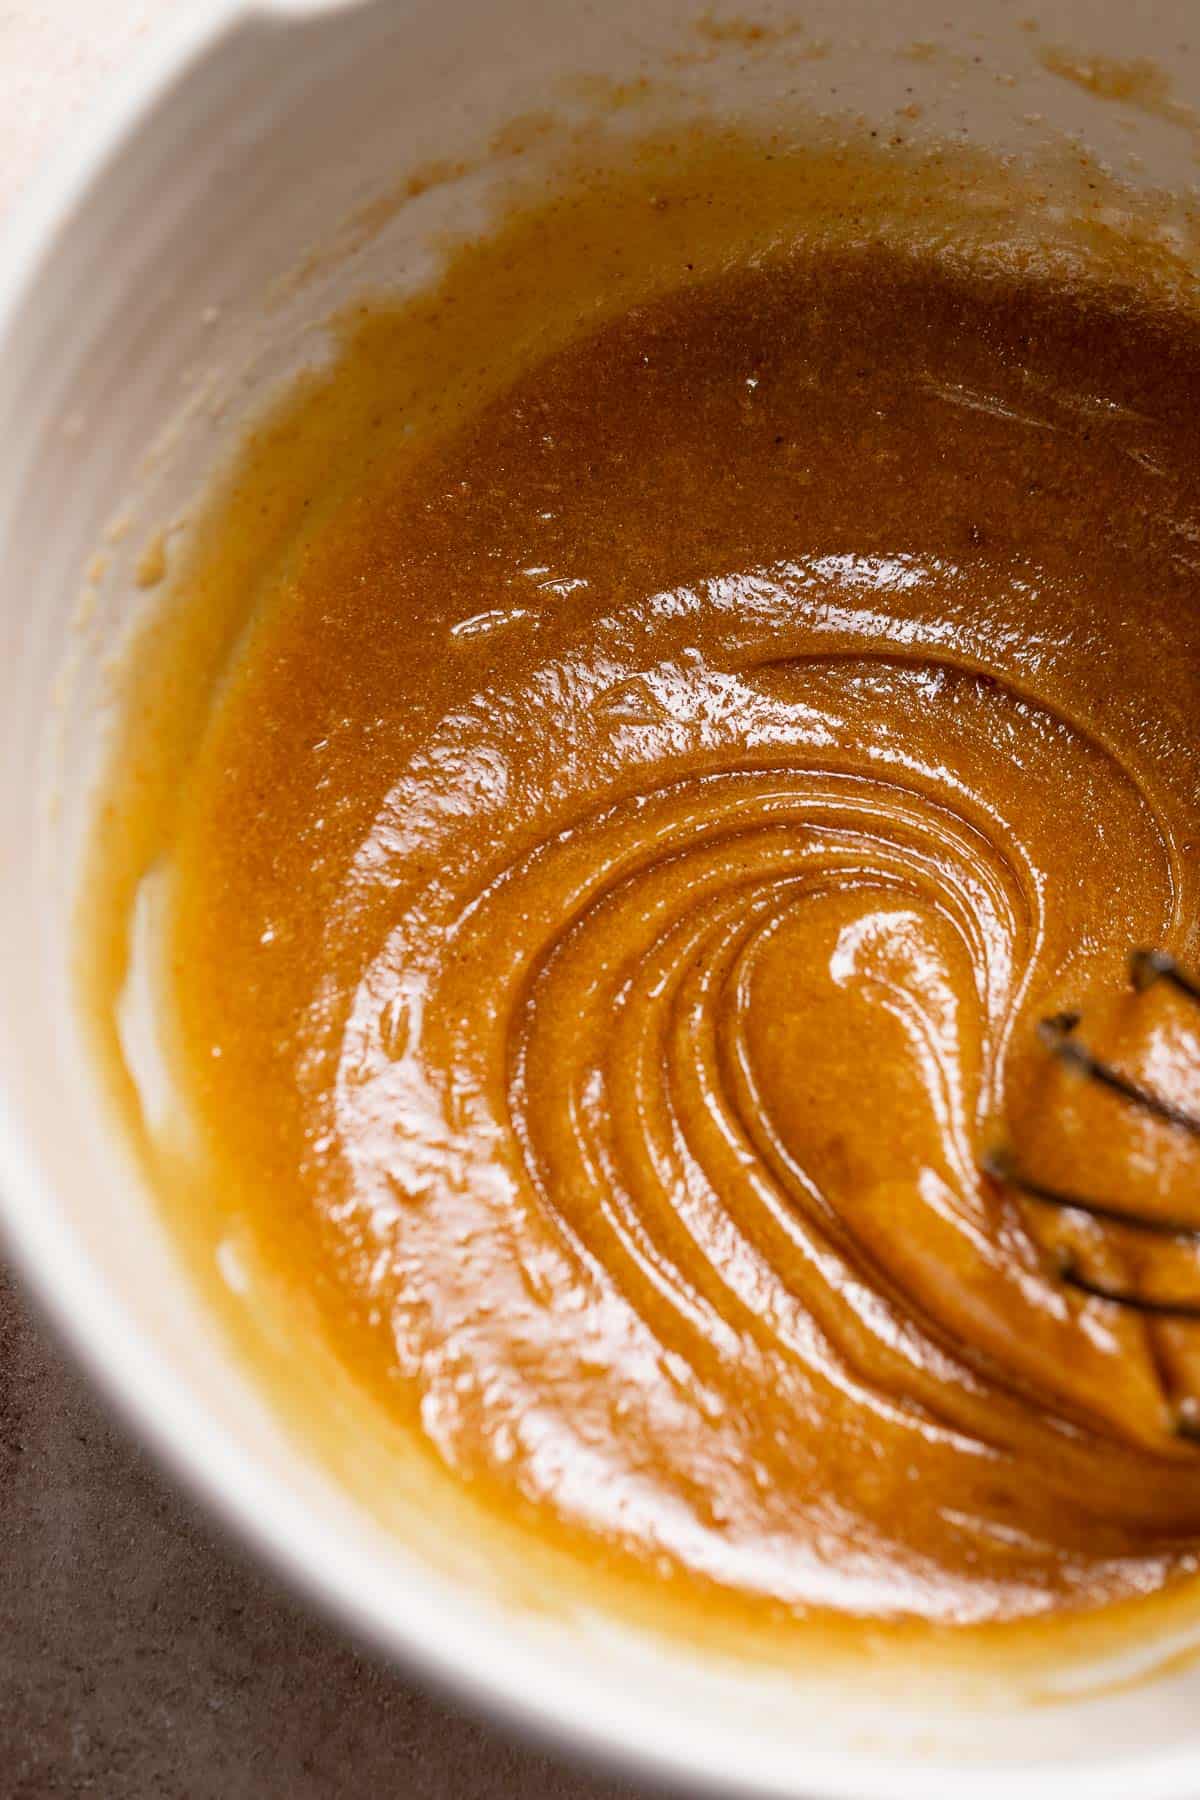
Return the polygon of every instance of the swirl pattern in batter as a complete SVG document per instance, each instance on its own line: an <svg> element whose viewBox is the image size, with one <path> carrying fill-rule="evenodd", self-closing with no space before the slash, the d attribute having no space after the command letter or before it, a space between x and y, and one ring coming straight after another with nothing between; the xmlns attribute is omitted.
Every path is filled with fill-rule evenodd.
<svg viewBox="0 0 1200 1800"><path fill-rule="evenodd" d="M1146 1593L1191 1567L1200 1537L1200 1461L1179 1427L1200 1388L1200 1327L1147 1319L1063 1287L1049 1249L1063 1231L1099 1263L1133 1253L1095 1221L1053 1219L979 1173L984 1151L1003 1139L1035 1157L1054 1097L1034 1021L1120 990L1128 949L1149 942L1196 960L1200 657L1200 336L1121 301L864 250L814 261L782 255L632 312L547 359L448 438L364 483L296 551L245 650L205 741L175 849L174 962L185 1075L224 1186L297 1286L316 1296L346 1362L487 1502L596 1555L778 1606L966 1623L1030 1617ZM1145 1205L1194 1176L1195 1145L1140 1146ZM1167 998L1145 1028L1183 1069L1196 1041ZM1124 1117L1116 1105L1089 1126L1109 1180L1121 1180Z"/></svg>

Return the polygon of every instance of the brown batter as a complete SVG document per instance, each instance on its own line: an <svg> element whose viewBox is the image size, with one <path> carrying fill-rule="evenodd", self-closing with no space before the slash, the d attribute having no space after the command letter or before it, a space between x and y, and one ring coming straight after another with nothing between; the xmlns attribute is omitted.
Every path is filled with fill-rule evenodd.
<svg viewBox="0 0 1200 1800"><path fill-rule="evenodd" d="M1196 1092L1198 1041L1186 1001L1124 990L1127 952L1154 943L1200 964L1196 843L1200 838L1200 332L1190 323L1029 277L988 278L872 245L814 258L787 250L638 306L540 360L449 434L372 469L282 561L197 756L173 844L172 972L183 1078L212 1156L214 1208L249 1222L270 1261L319 1311L344 1364L489 1504L578 1550L757 1601L961 1623L1031 1617L1146 1593L1192 1565L1200 1539L1200 1451L1180 1433L1200 1396L1200 1326L1150 1320L1064 1286L1052 1253L1066 1241L1093 1273L1196 1295L1200 1268L1167 1241L1165 1275L1130 1234L1030 1204L978 1172L984 1153L1002 1144L1048 1181L1152 1212L1194 1212L1198 1145L1051 1070L1032 1028L1042 1015L1079 1006L1096 1042L1175 1093Z"/></svg>

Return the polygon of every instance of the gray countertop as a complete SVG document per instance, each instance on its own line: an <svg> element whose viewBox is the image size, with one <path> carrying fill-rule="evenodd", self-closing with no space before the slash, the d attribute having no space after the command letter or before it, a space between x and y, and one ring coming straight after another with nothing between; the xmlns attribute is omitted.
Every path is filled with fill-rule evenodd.
<svg viewBox="0 0 1200 1800"><path fill-rule="evenodd" d="M52 1339L9 1274L0 1270L0 1800L59 1800L93 1794L105 1800L460 1800L634 1800L633 1790L617 1780L576 1772L455 1711L350 1644L335 1627L315 1617L214 1529L131 1443Z"/></svg>

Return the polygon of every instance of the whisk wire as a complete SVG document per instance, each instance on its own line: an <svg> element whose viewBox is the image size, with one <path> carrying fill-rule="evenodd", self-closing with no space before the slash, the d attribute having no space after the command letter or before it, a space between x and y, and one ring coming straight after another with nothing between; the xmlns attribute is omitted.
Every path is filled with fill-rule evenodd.
<svg viewBox="0 0 1200 1800"><path fill-rule="evenodd" d="M1078 1012L1065 1012L1040 1020L1037 1030L1040 1041L1062 1065L1109 1091L1126 1103L1178 1130L1200 1138L1200 1115L1180 1106L1133 1079L1096 1054L1075 1035L1082 1019ZM992 1179L1039 1204L1086 1215L1102 1223L1184 1244L1200 1245L1200 1224L1177 1218L1147 1216L1089 1196L1044 1184L1023 1171L1007 1149L992 1149L982 1159L982 1171ZM1158 1298L1094 1280L1083 1273L1069 1252L1061 1252L1055 1270L1062 1283L1089 1296L1137 1312L1166 1319L1200 1321L1200 1298ZM1166 951L1141 948L1130 956L1129 975L1134 990L1141 993L1162 980L1196 1005L1200 1005L1200 982L1184 971ZM1200 1435L1200 1430L1180 1422L1177 1428L1186 1435Z"/></svg>
<svg viewBox="0 0 1200 1800"><path fill-rule="evenodd" d="M983 1171L993 1179L1033 1200L1061 1210L1083 1212L1099 1221L1179 1241L1200 1244L1200 1224L1173 1218L1140 1214L1069 1191L1057 1189L1033 1180L1022 1172L1008 1150L994 1149L985 1153L982 1162Z"/></svg>
<svg viewBox="0 0 1200 1800"><path fill-rule="evenodd" d="M1099 1084L1150 1114L1193 1135L1200 1136L1200 1117L1178 1106L1131 1079L1092 1052L1073 1035L1081 1017L1074 1013L1063 1013L1040 1021L1037 1028L1039 1039L1063 1064ZM1186 990L1200 1003L1200 989Z"/></svg>

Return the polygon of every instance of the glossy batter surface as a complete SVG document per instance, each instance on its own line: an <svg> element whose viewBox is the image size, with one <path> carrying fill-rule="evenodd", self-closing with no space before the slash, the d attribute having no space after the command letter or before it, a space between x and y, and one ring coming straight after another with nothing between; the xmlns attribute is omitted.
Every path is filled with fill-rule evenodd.
<svg viewBox="0 0 1200 1800"><path fill-rule="evenodd" d="M1154 943L1196 962L1200 793L1200 335L1122 303L864 250L809 260L783 254L634 310L544 361L444 441L383 471L310 534L257 622L205 740L177 845L171 945L184 1074L229 1207L249 1218L277 1267L317 1304L346 1365L489 1503L576 1550L756 1601L963 1623L1033 1616L1145 1593L1192 1566L1200 1535L1200 1453L1184 1434L1200 1392L1200 1330L1091 1299L1059 1279L1057 1257L1142 1293L1200 1293L1195 1252L1031 1202L978 1172L997 1146L1046 1181L1149 1212L1199 1215L1196 1142L1056 1073L1033 1033L1040 1016L1079 1007L1092 1042L1180 1098L1198 1085L1197 1021L1177 995L1125 989L1128 950Z"/></svg>

